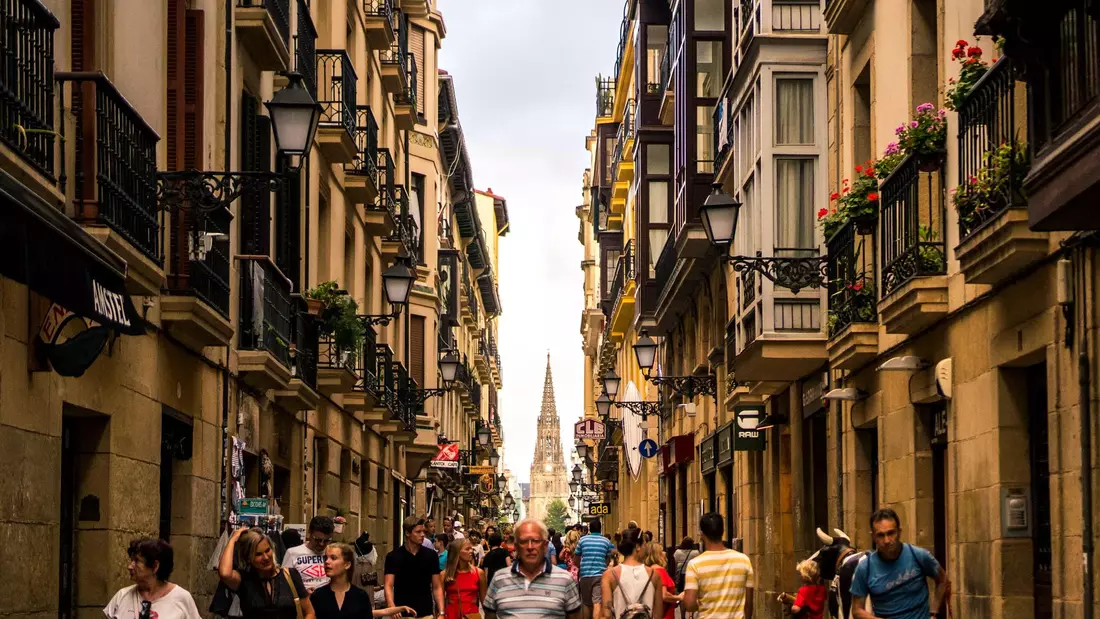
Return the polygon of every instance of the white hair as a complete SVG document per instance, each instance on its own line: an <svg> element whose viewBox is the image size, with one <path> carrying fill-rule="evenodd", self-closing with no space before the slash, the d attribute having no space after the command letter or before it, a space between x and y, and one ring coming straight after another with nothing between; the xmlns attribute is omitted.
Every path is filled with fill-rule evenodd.
<svg viewBox="0 0 1100 619"><path fill-rule="evenodd" d="M518 539L520 529L525 526L536 526L540 532L544 540L549 540L549 530L543 522L539 520L531 518L527 518L516 524L514 528L514 534L517 541Z"/></svg>

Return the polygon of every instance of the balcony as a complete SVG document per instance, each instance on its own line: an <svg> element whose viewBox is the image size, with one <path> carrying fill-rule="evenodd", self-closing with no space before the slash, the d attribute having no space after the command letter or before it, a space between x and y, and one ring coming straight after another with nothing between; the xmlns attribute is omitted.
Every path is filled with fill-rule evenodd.
<svg viewBox="0 0 1100 619"><path fill-rule="evenodd" d="M488 340L484 333L478 339L478 343L474 357L474 366L478 376L482 381L487 382L491 381L490 361L491 357Z"/></svg>
<svg viewBox="0 0 1100 619"><path fill-rule="evenodd" d="M863 18L871 4L871 0L826 0L824 16L830 34L852 34L856 27Z"/></svg>
<svg viewBox="0 0 1100 619"><path fill-rule="evenodd" d="M370 106L357 106L355 140L356 156L352 162L344 165L345 177L345 193L350 201L361 204L373 205L379 196L379 175L378 126Z"/></svg>
<svg viewBox="0 0 1100 619"><path fill-rule="evenodd" d="M276 402L287 411L316 410L320 400L317 390L319 343L318 319L307 313L304 300L299 297L293 300L293 323L292 344L290 352L291 362L291 378L285 389L275 391L274 396Z"/></svg>
<svg viewBox="0 0 1100 619"><path fill-rule="evenodd" d="M362 345L354 351L352 362L355 381L350 390L343 393L342 403L346 409L358 415L361 420L369 422L377 417L376 408L378 404L378 362L377 353L376 332L366 316L359 316L359 320L363 323L364 336Z"/></svg>
<svg viewBox="0 0 1100 619"><path fill-rule="evenodd" d="M392 19L393 9L393 0L364 0L365 31L367 42L370 48L374 50L389 48L393 44L395 36Z"/></svg>
<svg viewBox="0 0 1100 619"><path fill-rule="evenodd" d="M400 184L395 184L389 192L392 198L395 218L395 225L392 232L382 240L382 256L385 261L391 262L404 253L411 254L415 262L419 235L419 226L409 209L409 198L406 188Z"/></svg>
<svg viewBox="0 0 1100 619"><path fill-rule="evenodd" d="M734 169L732 153L733 149L733 115L731 89L733 84L732 71L716 104L713 119L713 142L715 182L721 183L726 191L731 194L737 189L738 179L733 176Z"/></svg>
<svg viewBox="0 0 1100 619"><path fill-rule="evenodd" d="M380 72L384 91L398 95L402 94L407 86L408 72L407 66L408 50L408 25L407 16L397 10L391 14L397 35L393 43L380 53Z"/></svg>
<svg viewBox="0 0 1100 619"><path fill-rule="evenodd" d="M637 0L624 0L623 15L620 26L620 36L617 50L615 67L614 71L615 91L614 107L612 115L615 120L622 121L625 110L625 103L632 94L631 90L635 61L635 15L637 7Z"/></svg>
<svg viewBox="0 0 1100 619"><path fill-rule="evenodd" d="M675 86L673 82L673 70L683 43L683 37L681 15L681 11L675 11L669 27L667 43L662 58L661 71L662 95L659 110L659 117L662 125L672 126L674 121L675 95Z"/></svg>
<svg viewBox="0 0 1100 619"><path fill-rule="evenodd" d="M632 98L626 104L622 121L617 132L615 147L612 158L612 175L613 183L611 204L613 214L621 215L625 209L625 203L629 189L634 177L634 150L636 130L635 125L635 102Z"/></svg>
<svg viewBox="0 0 1100 619"><path fill-rule="evenodd" d="M616 341L622 341L633 323L635 312L636 274L635 243L632 238L626 244L617 262L611 288L611 312L610 316L611 330L611 338Z"/></svg>
<svg viewBox="0 0 1100 619"><path fill-rule="evenodd" d="M322 329L319 335L318 370L317 385L319 390L329 396L350 393L363 378L359 371L363 358L363 350L349 339L337 338L335 334ZM365 341L374 338L374 330L368 325L365 334Z"/></svg>
<svg viewBox="0 0 1100 619"><path fill-rule="evenodd" d="M376 200L365 209L365 223L367 235L385 237L393 233L397 219L397 212L393 192L389 189L395 185L395 165L389 150L384 148L378 148L376 157L377 195Z"/></svg>
<svg viewBox="0 0 1100 619"><path fill-rule="evenodd" d="M160 209L157 201L156 148L159 138L155 132L102 73L61 73L57 75L61 100L65 100L66 83L72 87L71 108L66 116L75 119L74 135L61 143L62 172L61 179L63 187L67 169L72 168L74 219L127 263L127 290L132 294L158 296L164 280ZM66 147L70 142L73 146L71 159Z"/></svg>
<svg viewBox="0 0 1100 619"><path fill-rule="evenodd" d="M772 0L772 11L771 28L773 32L783 34L789 33L800 34L815 34L820 31L822 18L819 0Z"/></svg>
<svg viewBox="0 0 1100 619"><path fill-rule="evenodd" d="M596 113L597 119L605 119L610 121L614 110L614 101L615 83L614 79L597 76L596 81Z"/></svg>
<svg viewBox="0 0 1100 619"><path fill-rule="evenodd" d="M829 306L827 324L829 362L831 367L849 370L859 367L876 356L878 352L879 329L875 287L876 267L874 263L874 238L872 234L861 234L855 222L849 221L828 240L828 282Z"/></svg>
<svg viewBox="0 0 1100 619"><path fill-rule="evenodd" d="M233 326L229 319L230 305L230 260L229 235L232 217L228 209L205 212L186 203L180 208L169 213L169 240L167 270L167 294L160 298L161 320L168 332L178 339L196 348L228 345L234 333Z"/></svg>
<svg viewBox="0 0 1100 619"><path fill-rule="evenodd" d="M317 52L316 48L317 32L310 15L309 0L297 0L297 32L294 38L295 44L295 70L302 75L304 85L315 100L317 99L318 84L317 77Z"/></svg>
<svg viewBox="0 0 1100 619"><path fill-rule="evenodd" d="M238 371L243 381L257 389L285 389L290 382L292 364L290 356L290 344L293 340L292 330L293 308L291 297L291 283L274 265L268 257L249 257L240 257L240 288L238 334Z"/></svg>
<svg viewBox="0 0 1100 619"><path fill-rule="evenodd" d="M3 155L13 154L17 162L22 162L44 177L45 185L53 191L55 138L54 61L53 34L60 24L56 17L38 0L5 0L0 6L0 22L3 26L4 38L0 45L0 54L6 59L0 66L0 143L4 148Z"/></svg>
<svg viewBox="0 0 1100 619"><path fill-rule="evenodd" d="M317 56L319 85L318 90L318 103L322 106L322 110L315 139L322 153L329 163L352 163L358 154L357 146L355 138L357 134L357 110L356 99L357 77L348 54L342 50L317 50Z"/></svg>
<svg viewBox="0 0 1100 619"><path fill-rule="evenodd" d="M369 418L374 424L376 429L392 420L394 407L396 406L398 391L393 369L394 365L392 348L385 344L375 344L375 405L370 414Z"/></svg>
<svg viewBox="0 0 1100 619"><path fill-rule="evenodd" d="M880 226L881 302L878 308L888 333L914 333L947 314L947 298L944 191L942 170L921 171L916 157L908 156L880 186L881 219Z"/></svg>
<svg viewBox="0 0 1100 619"><path fill-rule="evenodd" d="M434 9L434 0L402 0L401 5L401 10L414 17L424 17L430 14Z"/></svg>
<svg viewBox="0 0 1100 619"><path fill-rule="evenodd" d="M962 184L954 192L955 207L959 215L959 245L954 249L967 283L996 284L1045 257L1048 252L1047 234L1029 230L1026 202L1022 194L1022 183L1029 169L1025 142L1016 136L1026 137L1026 93L1024 85L1016 82L1010 57L1003 56L975 85L959 110L959 177Z"/></svg>
<svg viewBox="0 0 1100 619"><path fill-rule="evenodd" d="M266 71L286 71L290 65L290 0L238 0L234 12L234 22L239 38L258 69Z"/></svg>
<svg viewBox="0 0 1100 619"><path fill-rule="evenodd" d="M418 71L414 56L409 54L407 58L408 67L406 84L402 90L394 95L395 115L395 123L399 129L407 131L412 129L418 120L418 81Z"/></svg>

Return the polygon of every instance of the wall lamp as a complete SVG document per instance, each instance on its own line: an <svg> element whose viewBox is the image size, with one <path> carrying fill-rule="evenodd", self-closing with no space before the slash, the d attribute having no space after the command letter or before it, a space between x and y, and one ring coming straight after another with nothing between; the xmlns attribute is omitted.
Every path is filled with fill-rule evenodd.
<svg viewBox="0 0 1100 619"><path fill-rule="evenodd" d="M657 343L648 335L647 331L643 329L638 340L632 347L634 351L637 363L642 370L646 380L658 387L667 386L677 393L689 399L693 399L698 395L711 395L717 402L717 377L713 374L685 376L652 376L650 373L656 361ZM606 390L608 382L605 375L604 384ZM613 375L612 369L607 372ZM615 395L608 390L609 395Z"/></svg>
<svg viewBox="0 0 1100 619"><path fill-rule="evenodd" d="M401 255L387 270L382 273L383 287L387 300L391 306L391 313L383 315L370 315L363 317L367 324L382 326L388 325L393 319L400 315L410 296L412 285L416 278L415 273L411 270L410 257ZM457 372L457 359L455 359L454 371L451 380Z"/></svg>
<svg viewBox="0 0 1100 619"><path fill-rule="evenodd" d="M876 371L914 371L924 369L930 366L928 362L916 356L910 355L894 357L881 364Z"/></svg>
<svg viewBox="0 0 1100 619"><path fill-rule="evenodd" d="M856 402L864 400L868 398L869 394L861 389L849 387L847 388L837 388L831 390L823 396L823 399L833 401L841 401Z"/></svg>

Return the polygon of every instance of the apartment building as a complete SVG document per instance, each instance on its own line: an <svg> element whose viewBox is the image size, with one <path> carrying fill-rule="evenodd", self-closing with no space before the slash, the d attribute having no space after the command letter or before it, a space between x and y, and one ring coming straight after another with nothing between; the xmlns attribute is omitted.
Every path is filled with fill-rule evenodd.
<svg viewBox="0 0 1100 619"><path fill-rule="evenodd" d="M168 538L178 553L173 580L193 592L204 609L217 579L206 566L227 523L247 522L275 529L323 514L345 518L339 540L370 533L384 554L398 542L404 516L455 509L458 484L444 489L426 475L441 434L468 441L482 424L501 429L495 391L502 387L497 356L486 367L485 389L473 379L473 360L500 310L494 273L467 258L508 229L503 198L483 239L452 238L474 198L455 194L452 160L441 142L454 94L443 89L436 56L445 32L443 18L431 1L173 0L163 3L86 0L13 0L0 4L5 56L16 60L0 72L0 182L5 202L2 229L3 350L0 436L6 446L3 524L12 561L33 543L48 552L9 580L26 594L0 601L0 614L97 612L126 581L126 544L138 535ZM451 337L454 324L479 304L487 308L476 337ZM456 294L461 276L489 281L467 295ZM313 122L285 122L289 100ZM490 449L472 452L471 464L490 459Z"/></svg>

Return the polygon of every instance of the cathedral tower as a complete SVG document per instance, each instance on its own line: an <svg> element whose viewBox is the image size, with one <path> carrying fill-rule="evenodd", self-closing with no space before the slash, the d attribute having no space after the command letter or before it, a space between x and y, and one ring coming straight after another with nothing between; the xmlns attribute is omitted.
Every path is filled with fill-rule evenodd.
<svg viewBox="0 0 1100 619"><path fill-rule="evenodd" d="M567 476L561 445L559 420L555 400L549 353L546 371L540 414L538 420L536 445L530 471L530 500L528 506L528 517L541 520L545 518L549 504L556 499L566 501L568 497Z"/></svg>

